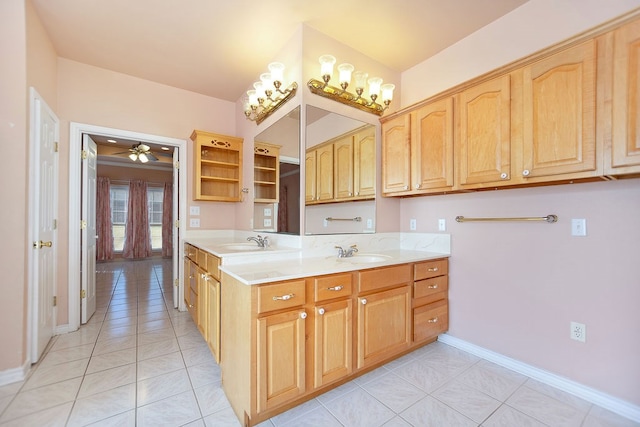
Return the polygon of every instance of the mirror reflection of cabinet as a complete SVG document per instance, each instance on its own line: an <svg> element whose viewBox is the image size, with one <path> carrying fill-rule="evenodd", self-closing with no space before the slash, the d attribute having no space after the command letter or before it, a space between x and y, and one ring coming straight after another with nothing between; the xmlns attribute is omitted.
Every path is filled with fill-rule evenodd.
<svg viewBox="0 0 640 427"><path fill-rule="evenodd" d="M280 171L279 154L280 146L276 145L259 142L255 142L254 151L254 180L255 202L270 203L276 203L279 199L279 177Z"/></svg>

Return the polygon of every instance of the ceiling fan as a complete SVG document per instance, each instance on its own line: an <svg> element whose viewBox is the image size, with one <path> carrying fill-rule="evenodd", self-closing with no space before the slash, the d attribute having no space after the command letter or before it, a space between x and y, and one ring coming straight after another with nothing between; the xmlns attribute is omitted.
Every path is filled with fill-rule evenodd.
<svg viewBox="0 0 640 427"><path fill-rule="evenodd" d="M152 152L151 154L150 148L147 144L139 143L133 145L127 152L115 153L118 154L122 154L129 153L128 157L134 162L138 160L142 163L146 163L149 161L157 161L158 159Z"/></svg>

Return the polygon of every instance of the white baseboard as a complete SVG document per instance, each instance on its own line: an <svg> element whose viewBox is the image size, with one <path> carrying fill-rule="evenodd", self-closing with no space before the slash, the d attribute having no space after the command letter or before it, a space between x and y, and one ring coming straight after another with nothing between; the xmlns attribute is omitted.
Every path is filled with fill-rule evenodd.
<svg viewBox="0 0 640 427"><path fill-rule="evenodd" d="M561 390L581 398L593 404L640 423L640 407L618 398L612 396L555 374L532 366L470 343L447 334L443 334L438 337L438 341L469 353L504 367Z"/></svg>
<svg viewBox="0 0 640 427"><path fill-rule="evenodd" d="M69 324L63 324L65 325L60 325L56 326L54 331L54 335L60 335L68 333L73 332L78 329L72 329Z"/></svg>
<svg viewBox="0 0 640 427"><path fill-rule="evenodd" d="M2 386L16 382L23 381L26 377L31 365L31 361L26 360L24 364L20 367L6 370L0 372L0 386Z"/></svg>

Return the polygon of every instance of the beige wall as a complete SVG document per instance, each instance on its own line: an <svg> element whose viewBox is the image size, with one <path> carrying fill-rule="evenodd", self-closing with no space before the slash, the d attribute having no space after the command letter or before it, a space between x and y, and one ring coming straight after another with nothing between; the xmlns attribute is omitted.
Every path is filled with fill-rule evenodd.
<svg viewBox="0 0 640 427"><path fill-rule="evenodd" d="M437 232L437 219L445 218L452 237L450 335L539 368L552 372L640 406L640 311L636 308L640 297L640 272L637 255L640 238L640 179L626 181L571 185L405 199L401 203L400 230L409 232L409 219L416 218L420 232ZM520 8L425 62L404 73L402 78L403 100L408 105L596 25L639 5L640 1L569 1L531 0ZM535 223L455 223L455 216L532 216L558 214L560 219L557 224ZM584 344L569 339L570 320L586 324L587 340ZM571 237L570 218L586 218L588 236Z"/></svg>
<svg viewBox="0 0 640 427"><path fill-rule="evenodd" d="M23 0L2 0L0 4L0 91L0 144L3 151L4 164L0 169L1 193L4 209L0 210L0 235L3 241L0 257L0 270L2 274L2 285L3 295L0 300L0 340L2 347L0 354L0 371L19 368L26 360L26 326L27 304L26 257L28 246L26 241L27 233L26 227L27 187L25 171L28 165L27 140L27 80L25 10Z"/></svg>

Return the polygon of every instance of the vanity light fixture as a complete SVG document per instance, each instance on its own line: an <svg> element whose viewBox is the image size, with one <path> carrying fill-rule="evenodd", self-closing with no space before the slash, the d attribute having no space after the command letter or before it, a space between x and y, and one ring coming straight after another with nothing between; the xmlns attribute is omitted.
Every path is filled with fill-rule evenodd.
<svg viewBox="0 0 640 427"><path fill-rule="evenodd" d="M253 84L254 89L247 91L248 99L245 104L245 116L250 120L254 121L259 124L286 102L295 95L298 86L296 82L291 83L286 89L281 90L285 65L276 61L268 65L269 73L264 73L260 75L260 81Z"/></svg>
<svg viewBox="0 0 640 427"><path fill-rule="evenodd" d="M339 82L340 88L328 84L331 79L336 58L330 55L322 55L319 59L321 69L322 81L311 79L307 84L312 93L334 100L361 110L369 112L381 116L388 107L393 97L393 92L395 85L389 83L383 84L382 78L376 77L369 78L366 72L358 71L354 72L354 66L345 62L337 67L339 72ZM346 91L351 81L352 73L353 75L356 95ZM362 96L368 83L368 93L369 101ZM380 95L381 91L382 104L376 102Z"/></svg>

